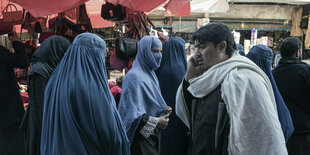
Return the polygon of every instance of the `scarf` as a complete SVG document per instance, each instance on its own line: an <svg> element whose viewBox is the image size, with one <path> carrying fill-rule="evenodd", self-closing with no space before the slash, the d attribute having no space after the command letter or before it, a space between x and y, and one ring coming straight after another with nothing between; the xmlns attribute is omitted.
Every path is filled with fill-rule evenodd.
<svg viewBox="0 0 310 155"><path fill-rule="evenodd" d="M119 111L127 130L127 135L129 139L130 143L132 143L135 134L142 115L145 114L149 115L153 117L157 117L165 115L164 110L168 108L161 94L158 80L155 74L154 70L158 68L160 64L154 59L151 49L158 49L162 47L161 43L156 37L146 36L140 40L138 47L138 52L135 60L132 67L125 77L122 86L122 92L120 101L119 106Z"/></svg>
<svg viewBox="0 0 310 155"><path fill-rule="evenodd" d="M221 95L225 103L230 119L230 131L228 148L229 154L238 155L244 155L279 154L283 155L287 154L283 133L278 119L276 105L271 83L263 71L250 60L245 57L235 54L229 59L213 66L201 75L189 80L190 85L187 90L196 98L201 98L207 95L217 88L221 83ZM181 84L178 90L176 98L176 113L187 126L190 127L190 114L186 106L183 91L183 84Z"/></svg>

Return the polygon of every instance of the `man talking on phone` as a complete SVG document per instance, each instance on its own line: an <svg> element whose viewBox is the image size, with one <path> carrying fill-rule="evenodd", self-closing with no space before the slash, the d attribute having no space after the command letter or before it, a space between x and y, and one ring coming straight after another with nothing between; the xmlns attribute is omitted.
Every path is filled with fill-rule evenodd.
<svg viewBox="0 0 310 155"><path fill-rule="evenodd" d="M183 81L179 87L176 98L176 113L191 131L191 154L196 155L224 155L228 154L237 155L262 155L266 154L281 155L287 154L284 137L281 128L277 113L276 105L271 84L268 78L262 70L247 58L239 55L236 50L236 46L233 35L228 27L221 23L209 23L195 32L193 36L198 52L189 59L186 73Z"/></svg>

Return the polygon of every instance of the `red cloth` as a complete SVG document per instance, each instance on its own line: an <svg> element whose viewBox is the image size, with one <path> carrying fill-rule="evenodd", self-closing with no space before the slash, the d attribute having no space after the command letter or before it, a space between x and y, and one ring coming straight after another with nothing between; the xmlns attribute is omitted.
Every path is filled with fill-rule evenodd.
<svg viewBox="0 0 310 155"><path fill-rule="evenodd" d="M29 101L29 99L28 92L24 92L20 94L22 99L23 103L28 103Z"/></svg>
<svg viewBox="0 0 310 155"><path fill-rule="evenodd" d="M40 35L39 39L39 43L45 42L43 41L45 40L49 37L57 34L54 32L42 32Z"/></svg>
<svg viewBox="0 0 310 155"><path fill-rule="evenodd" d="M115 83L111 81L108 81L109 87L110 89L115 86Z"/></svg>
<svg viewBox="0 0 310 155"><path fill-rule="evenodd" d="M110 57L110 63L112 68L116 70L120 70L124 69L127 65L127 62L122 60L121 59L117 57L116 53L116 49L114 48L112 53Z"/></svg>
<svg viewBox="0 0 310 155"><path fill-rule="evenodd" d="M122 90L121 88L117 86L113 86L110 90L114 98L117 94L121 94Z"/></svg>
<svg viewBox="0 0 310 155"><path fill-rule="evenodd" d="M190 14L190 1L188 0L170 0L166 6L164 7L166 10L165 16L189 16Z"/></svg>
<svg viewBox="0 0 310 155"><path fill-rule="evenodd" d="M24 92L20 94L21 97L24 105L25 111L28 105L29 101L29 99L28 92Z"/></svg>
<svg viewBox="0 0 310 155"><path fill-rule="evenodd" d="M10 0L10 1L18 4L27 10L35 17L41 17L57 13L62 12L69 9L76 7L88 1L89 0Z"/></svg>
<svg viewBox="0 0 310 155"><path fill-rule="evenodd" d="M108 2L115 4L119 4L123 6L127 7L134 10L145 12L149 12L160 6L162 4L166 2L166 0L105 0Z"/></svg>

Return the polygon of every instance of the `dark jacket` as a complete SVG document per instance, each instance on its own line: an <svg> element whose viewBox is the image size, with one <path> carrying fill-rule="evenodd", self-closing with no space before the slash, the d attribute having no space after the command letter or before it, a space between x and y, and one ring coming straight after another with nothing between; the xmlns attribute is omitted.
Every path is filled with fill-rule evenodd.
<svg viewBox="0 0 310 155"><path fill-rule="evenodd" d="M295 132L302 130L306 130L304 129L310 130L310 66L293 57L288 58L282 58L279 63L279 64L272 72L277 85L280 92L291 114L295 130Z"/></svg>
<svg viewBox="0 0 310 155"><path fill-rule="evenodd" d="M24 49L24 45L21 42L15 41L12 43L15 53L11 53L9 50L2 46L0 46L0 128L14 128L18 127L23 117L24 109L22 101L19 92L19 86L17 85L16 78L14 74L14 68L27 68L29 65L29 61L26 54Z"/></svg>
<svg viewBox="0 0 310 155"><path fill-rule="evenodd" d="M187 90L189 83L185 81L183 83L183 90L185 97L186 102L190 112L191 112L191 119L192 117L191 124L191 155L228 155L228 148L229 124L229 116L226 110L225 104L221 97L221 90L220 92L221 84L216 89L206 96L202 98L194 98Z"/></svg>

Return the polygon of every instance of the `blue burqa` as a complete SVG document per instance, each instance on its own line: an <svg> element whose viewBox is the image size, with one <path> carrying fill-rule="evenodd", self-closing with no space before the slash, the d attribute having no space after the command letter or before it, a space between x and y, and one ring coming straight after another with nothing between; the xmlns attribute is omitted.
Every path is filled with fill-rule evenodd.
<svg viewBox="0 0 310 155"><path fill-rule="evenodd" d="M237 50L238 50L240 55L245 56L244 49L244 47L240 44L236 44L237 48Z"/></svg>
<svg viewBox="0 0 310 155"><path fill-rule="evenodd" d="M263 70L269 78L272 85L276 102L279 120L281 124L282 130L284 134L285 140L288 141L294 130L294 129L290 113L278 89L271 71L271 66L273 58L273 51L265 45L260 44L251 48L249 52L246 56L247 57L251 60Z"/></svg>
<svg viewBox="0 0 310 155"><path fill-rule="evenodd" d="M140 40L138 47L138 52L135 60L132 67L125 77L122 86L122 93L119 105L119 111L123 121L126 127L128 139L132 143L135 133L141 118L144 113L150 116L157 117L165 115L164 110L168 108L162 96L160 91L158 79L154 72L160 65L160 61L156 61L151 51L153 49L161 49L162 45L160 41L156 38L150 36L146 36Z"/></svg>
<svg viewBox="0 0 310 155"><path fill-rule="evenodd" d="M168 106L175 108L175 99L177 90L182 81L186 71L187 65L185 50L185 42L182 38L174 37L164 43L163 48L163 56L160 67L156 71L158 78L161 90L162 95ZM169 123L166 129L162 131L161 142L161 155L168 155L172 154L181 155L186 155L189 143L187 139L187 128L185 124L177 117L174 109L169 118Z"/></svg>
<svg viewBox="0 0 310 155"><path fill-rule="evenodd" d="M117 111L113 97L109 89L106 73L105 64L106 43L99 37L90 33L84 33L77 36L72 44L69 48L58 66L53 73L45 89L43 122L42 126L41 143L41 154L48 155L55 155L92 154L90 155L105 154L125 155L129 154L129 145L125 128Z"/></svg>

